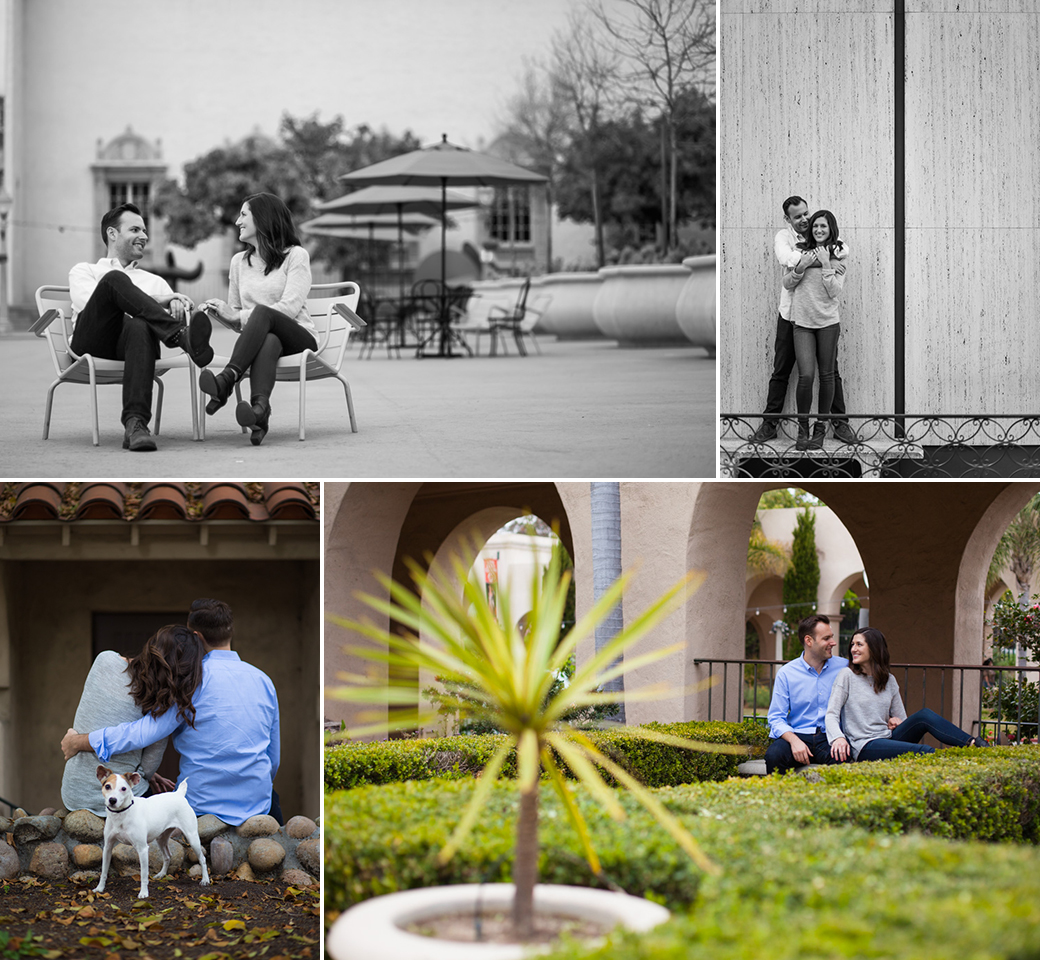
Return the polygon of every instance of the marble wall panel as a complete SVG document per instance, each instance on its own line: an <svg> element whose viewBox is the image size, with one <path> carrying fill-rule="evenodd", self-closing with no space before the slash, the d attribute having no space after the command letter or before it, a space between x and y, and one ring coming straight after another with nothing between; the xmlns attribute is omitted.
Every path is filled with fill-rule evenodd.
<svg viewBox="0 0 1040 960"><path fill-rule="evenodd" d="M1036 0L905 0L905 9L907 13L947 13L1000 12L1034 14L1036 11Z"/></svg>
<svg viewBox="0 0 1040 960"><path fill-rule="evenodd" d="M735 13L745 13L775 15L795 13L800 14L829 13L864 13L891 12L893 0L719 0L718 10L720 14Z"/></svg>
<svg viewBox="0 0 1040 960"><path fill-rule="evenodd" d="M907 16L906 147L906 220L909 227L973 228L986 227L1020 228L1040 226L1040 161L1037 150L1037 132L1040 128L1040 14L920 14Z"/></svg>
<svg viewBox="0 0 1040 960"><path fill-rule="evenodd" d="M842 11L863 7L874 12L775 14L785 4L750 1L743 4L723 3L720 9L720 180L721 236L719 373L722 410L748 412L762 409L771 361L780 272L772 253L772 236L783 226L781 201L794 192L807 197L811 206L832 209L857 258L843 301L846 329L840 354L851 408L881 410L893 379L891 352L876 348L887 337L890 344L893 309L891 278L893 207L893 25L889 2L840 4ZM827 6L821 2L786 4L786 8L816 11ZM726 110L738 112L739 119L727 119Z"/></svg>
<svg viewBox="0 0 1040 960"><path fill-rule="evenodd" d="M1040 301L1040 230L999 231L990 229L945 231L911 228L906 233L906 409L908 413L1035 413L1040 407L1040 374L1036 371L1037 305Z"/></svg>
<svg viewBox="0 0 1040 960"><path fill-rule="evenodd" d="M1016 0L1006 3L973 0L954 10L907 15L907 102L906 369L907 412L975 412L1017 414L1037 410L1040 395L1033 357L1037 310L1040 299L1040 157L1036 145L1040 123L1040 13L1032 1L1026 13ZM914 6L942 9L937 0L917 0Z"/></svg>

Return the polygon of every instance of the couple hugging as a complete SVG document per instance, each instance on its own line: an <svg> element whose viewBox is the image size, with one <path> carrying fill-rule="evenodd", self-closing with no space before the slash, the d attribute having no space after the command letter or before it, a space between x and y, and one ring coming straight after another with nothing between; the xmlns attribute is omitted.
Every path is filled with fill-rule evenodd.
<svg viewBox="0 0 1040 960"><path fill-rule="evenodd" d="M797 362L798 372L796 395L798 426L797 450L822 449L828 421L817 419L810 437L809 420L816 369L819 368L818 414L846 414L842 384L837 368L837 348L840 331L838 306L847 267L848 247L839 237L838 225L832 212L822 209L810 216L807 202L799 196L790 196L782 204L786 227L775 235L774 252L784 271L780 296L773 369L769 382L765 414L781 415L791 372ZM751 439L755 442L766 442L777 437L779 420L767 417ZM835 438L845 443L854 444L859 440L846 419L833 420Z"/></svg>
<svg viewBox="0 0 1040 960"><path fill-rule="evenodd" d="M888 759L903 753L932 753L935 748L919 743L926 732L948 746L989 746L983 739L971 736L926 707L907 718L895 677L891 674L888 645L881 631L870 627L858 629L851 640L850 661L832 655L836 642L827 615L813 615L799 622L798 634L803 644L803 655L779 668L768 713L771 740L765 755L767 773L784 772L800 765Z"/></svg>
<svg viewBox="0 0 1040 960"><path fill-rule="evenodd" d="M86 809L104 817L106 804L98 787L98 761L121 773L138 773L141 779L132 788L136 796L168 792L176 785L156 773L169 737L180 754L179 783L188 780L187 801L197 816L211 814L236 827L256 814L269 814L283 824L278 796L272 789L280 758L278 701L273 683L262 671L242 661L230 647L233 634L232 612L226 602L203 598L192 603L186 626L167 625L146 641L139 655L128 659L111 650L99 653L88 674L74 723L60 743L66 760L61 793L66 810Z"/></svg>
<svg viewBox="0 0 1040 960"><path fill-rule="evenodd" d="M238 238L247 248L231 258L228 301L209 299L196 307L189 297L173 291L164 279L138 267L149 237L140 208L128 202L109 210L100 222L107 255L96 263L77 263L69 274L73 329L72 352L124 362L122 423L125 429L123 447L132 451L154 451L157 443L149 430L156 359L162 345L182 350L200 367L206 368L215 358L210 342L213 318L240 334L224 370L215 375L205 368L199 376L199 388L211 397L205 412L211 416L224 406L239 380L249 375L252 399L238 403L235 417L241 426L250 428L250 443L258 446L267 434L271 412L270 401L280 357L317 349L316 330L305 305L312 284L309 255L302 245L288 209L278 197L263 193L247 197L237 218Z"/></svg>

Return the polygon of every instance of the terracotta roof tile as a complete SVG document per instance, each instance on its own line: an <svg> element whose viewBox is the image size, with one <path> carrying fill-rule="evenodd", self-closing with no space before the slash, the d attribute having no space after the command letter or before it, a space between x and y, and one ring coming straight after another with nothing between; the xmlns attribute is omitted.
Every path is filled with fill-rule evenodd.
<svg viewBox="0 0 1040 960"><path fill-rule="evenodd" d="M88 483L14 482L0 483L0 524L26 520L179 520L228 519L261 522L269 520L317 520L320 516L320 483L285 481L276 483L242 482L203 483L186 481L145 483L127 482Z"/></svg>
<svg viewBox="0 0 1040 960"><path fill-rule="evenodd" d="M316 513L305 486L301 483L286 483L263 483L263 492L271 518L285 520L316 519Z"/></svg>
<svg viewBox="0 0 1040 960"><path fill-rule="evenodd" d="M188 489L184 483L148 483L141 497L139 510L137 515L139 519L183 520L188 518Z"/></svg>
<svg viewBox="0 0 1040 960"><path fill-rule="evenodd" d="M203 485L203 518L208 519L252 519L248 495L244 485L239 483L211 483Z"/></svg>
<svg viewBox="0 0 1040 960"><path fill-rule="evenodd" d="M60 513L62 497L67 485L63 483L24 483L16 485L16 498L10 519L21 520L44 520L56 519Z"/></svg>
<svg viewBox="0 0 1040 960"><path fill-rule="evenodd" d="M83 485L73 519L123 519L124 509L127 490L125 483L94 483Z"/></svg>

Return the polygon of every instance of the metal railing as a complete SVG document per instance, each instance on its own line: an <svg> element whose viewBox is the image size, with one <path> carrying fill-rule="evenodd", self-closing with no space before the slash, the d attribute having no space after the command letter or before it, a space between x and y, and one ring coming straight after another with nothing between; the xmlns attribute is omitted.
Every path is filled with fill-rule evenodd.
<svg viewBox="0 0 1040 960"><path fill-rule="evenodd" d="M1036 667L948 664L897 663L889 667L899 683L901 696L908 715L927 705L964 730L993 742L1019 742L1037 739L1040 726L1040 707L1027 706L1029 682L1035 682L1038 672ZM767 723L768 703L777 670L787 661L743 659L698 659L693 664L702 668L708 719L737 721L749 719ZM1006 709L1007 692L1014 703Z"/></svg>
<svg viewBox="0 0 1040 960"><path fill-rule="evenodd" d="M901 414L811 416L810 421L846 419L857 436L856 443L845 443L829 436L821 449L797 450L797 417L793 414L728 413L720 415L720 476L725 477L993 477L1040 477L1040 415L1000 415L966 414L921 415ZM769 440L754 440L754 436L764 422L775 424L778 436Z"/></svg>

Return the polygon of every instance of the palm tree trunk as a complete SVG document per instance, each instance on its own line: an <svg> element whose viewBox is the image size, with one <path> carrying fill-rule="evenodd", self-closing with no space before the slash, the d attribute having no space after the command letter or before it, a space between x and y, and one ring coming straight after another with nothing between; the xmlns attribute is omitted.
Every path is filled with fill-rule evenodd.
<svg viewBox="0 0 1040 960"><path fill-rule="evenodd" d="M538 871L538 788L537 782L530 792L521 792L513 876L516 889L513 906L513 923L517 935L521 940L530 939L534 931L534 919L533 898Z"/></svg>
<svg viewBox="0 0 1040 960"><path fill-rule="evenodd" d="M592 523L592 543L594 602L598 600L621 574L621 523L619 482L600 483L590 483ZM595 648L597 652L604 648L623 627L623 606L620 600L612 612L595 629ZM624 692L624 676L618 676L607 684L605 689L612 692ZM616 719L624 724L625 720L624 702L618 704Z"/></svg>

